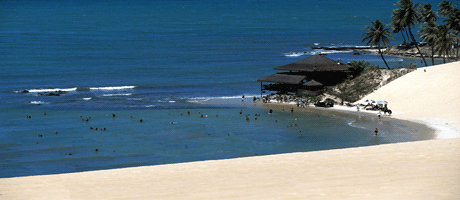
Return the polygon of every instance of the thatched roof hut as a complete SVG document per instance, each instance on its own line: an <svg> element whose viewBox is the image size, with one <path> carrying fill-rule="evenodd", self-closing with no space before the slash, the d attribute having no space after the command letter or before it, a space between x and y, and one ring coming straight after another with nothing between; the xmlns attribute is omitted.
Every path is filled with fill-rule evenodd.
<svg viewBox="0 0 460 200"><path fill-rule="evenodd" d="M323 86L323 84L319 82L314 80L311 80L303 84L303 86L310 87L319 87Z"/></svg>
<svg viewBox="0 0 460 200"><path fill-rule="evenodd" d="M301 84L306 78L306 76L300 75L296 75L282 74L276 73L278 74L273 74L269 76L262 78L256 81L263 82L270 82L275 83L290 84L294 85Z"/></svg>
<svg viewBox="0 0 460 200"><path fill-rule="evenodd" d="M297 61L293 63L273 68L279 70L295 71L302 72L348 72L349 70L349 66L333 60L322 56L320 55L314 55L305 59Z"/></svg>

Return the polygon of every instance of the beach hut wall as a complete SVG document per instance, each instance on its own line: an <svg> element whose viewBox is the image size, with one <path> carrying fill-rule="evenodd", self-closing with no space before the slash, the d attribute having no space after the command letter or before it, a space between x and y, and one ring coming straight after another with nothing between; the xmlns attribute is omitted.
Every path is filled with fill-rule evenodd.
<svg viewBox="0 0 460 200"><path fill-rule="evenodd" d="M314 55L305 59L297 61L293 63L273 68L279 70L295 71L304 72L349 72L349 66L333 60L322 56L320 55Z"/></svg>
<svg viewBox="0 0 460 200"><path fill-rule="evenodd" d="M285 84L294 84L292 85L301 84L306 78L306 76L300 75L279 74L272 74L272 75L262 78L257 81L262 82L280 83Z"/></svg>

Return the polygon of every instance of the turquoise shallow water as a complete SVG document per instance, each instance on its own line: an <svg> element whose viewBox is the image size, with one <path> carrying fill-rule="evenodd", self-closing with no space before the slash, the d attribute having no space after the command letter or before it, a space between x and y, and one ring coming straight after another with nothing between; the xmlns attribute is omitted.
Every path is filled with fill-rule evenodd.
<svg viewBox="0 0 460 200"><path fill-rule="evenodd" d="M274 67L290 63L317 53L326 53L326 57L347 62L354 60L364 60L383 66L379 56L370 54L355 56L348 52L319 52L311 49L312 46L361 46L362 28L375 18L389 23L394 1L272 1L161 1L117 1L0 1L0 177L6 177L81 171L144 165L170 163L339 148L426 139L431 135L412 135L414 128L408 128L404 123L376 124L370 119L313 112L306 115L295 114L299 119L299 127L288 127L294 123L290 114L281 112L269 117L265 108L249 105L211 105L199 103L213 98L238 100L242 95L249 96L259 94L260 85L256 80L275 72ZM237 113L242 109L249 114L261 113L259 119L248 123ZM387 60L393 68L416 60L388 57ZM375 125L382 125L382 135L376 138L368 133ZM38 93L48 93L57 90L68 91L60 96L45 96ZM81 122L80 116L93 118L87 122ZM402 42L398 34L392 44ZM198 112L209 116L203 120ZM438 5L438 1L422 1ZM92 132L89 127L99 128ZM304 137L298 138L301 130ZM19 93L25 89L30 93ZM113 120L112 113L118 115ZM279 121L276 125L273 118Z"/></svg>

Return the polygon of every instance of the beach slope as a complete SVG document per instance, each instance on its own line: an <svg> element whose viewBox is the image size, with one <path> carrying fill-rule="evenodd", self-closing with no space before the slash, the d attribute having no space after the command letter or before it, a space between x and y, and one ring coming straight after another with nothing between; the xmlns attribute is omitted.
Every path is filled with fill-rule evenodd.
<svg viewBox="0 0 460 200"><path fill-rule="evenodd" d="M364 97L359 102L364 103L366 99L379 100L384 100L388 101L388 106L393 112L392 117L400 119L406 119L422 122L438 130L438 138L446 138L459 137L460 117L460 62L451 63L421 68L420 68L389 83L383 87Z"/></svg>
<svg viewBox="0 0 460 200"><path fill-rule="evenodd" d="M364 147L303 153L295 153L224 160L129 168L54 175L8 178L0 179L0 199L306 199L310 198L329 199L451 199L460 196L460 138L455 138Z"/></svg>

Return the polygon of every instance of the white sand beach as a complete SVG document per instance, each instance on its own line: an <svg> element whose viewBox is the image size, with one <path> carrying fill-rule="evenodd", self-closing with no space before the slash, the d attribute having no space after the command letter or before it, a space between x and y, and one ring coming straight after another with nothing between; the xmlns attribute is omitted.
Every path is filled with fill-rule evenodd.
<svg viewBox="0 0 460 200"><path fill-rule="evenodd" d="M438 138L445 138L460 137L460 101L460 62L453 63L421 68L393 81L381 88L366 96L359 101L363 103L367 99L388 101L388 106L393 112L392 117L409 120L418 121L426 124L438 130Z"/></svg>
<svg viewBox="0 0 460 200"><path fill-rule="evenodd" d="M460 197L460 140L458 131L460 126L460 79L460 62L418 69L386 85L363 99L386 100L395 118L407 120L417 120L435 128L439 138L450 138L432 140L333 150L251 157L224 160L208 161L106 170L77 173L22 177L0 179L0 199L314 199L456 199Z"/></svg>

